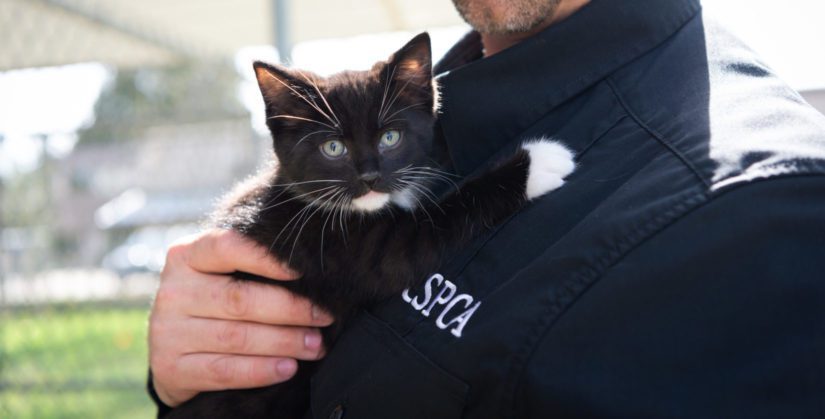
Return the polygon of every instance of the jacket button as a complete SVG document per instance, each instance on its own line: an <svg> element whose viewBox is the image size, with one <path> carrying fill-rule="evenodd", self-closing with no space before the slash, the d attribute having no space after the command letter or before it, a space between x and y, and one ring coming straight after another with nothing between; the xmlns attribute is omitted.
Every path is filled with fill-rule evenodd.
<svg viewBox="0 0 825 419"><path fill-rule="evenodd" d="M334 408L329 417L329 419L342 419L344 416L344 409L343 405L339 405Z"/></svg>

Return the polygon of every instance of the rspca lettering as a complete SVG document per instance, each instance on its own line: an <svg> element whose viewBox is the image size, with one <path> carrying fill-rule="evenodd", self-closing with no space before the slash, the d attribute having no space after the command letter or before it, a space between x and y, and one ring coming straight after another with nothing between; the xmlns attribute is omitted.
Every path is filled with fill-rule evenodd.
<svg viewBox="0 0 825 419"><path fill-rule="evenodd" d="M480 305L480 301L474 302L473 296L463 293L457 295L457 288L455 284L436 273L426 280L423 289L423 295L410 295L410 288L406 289L402 294L403 300L408 303L416 310L426 317L430 317L433 311L439 313L434 324L441 329L445 330L451 327L450 332L457 337L461 337L462 331L471 317Z"/></svg>

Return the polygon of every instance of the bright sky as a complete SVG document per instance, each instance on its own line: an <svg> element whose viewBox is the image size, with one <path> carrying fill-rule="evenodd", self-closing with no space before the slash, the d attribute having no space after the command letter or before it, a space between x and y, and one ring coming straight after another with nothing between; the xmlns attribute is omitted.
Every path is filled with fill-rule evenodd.
<svg viewBox="0 0 825 419"><path fill-rule="evenodd" d="M35 168L43 144L38 134L49 135L48 150L51 154L59 157L70 151L76 139L74 133L80 126L93 120L93 108L102 88L111 75L108 69L101 64L90 63L48 68L18 70L0 73L0 134L3 140L0 144L0 176L7 176L16 171L27 171Z"/></svg>
<svg viewBox="0 0 825 419"><path fill-rule="evenodd" d="M0 177L36 168L42 145L37 134L49 134L47 151L58 157L69 152L75 143L74 130L92 120L94 102L111 76L111 70L100 64L92 63L42 69L29 69L0 73ZM707 14L715 17L762 55L765 62L794 87L800 90L825 88L825 55L822 51L825 43L825 0L787 0L780 2L765 0L703 0ZM293 53L294 66L328 74L344 69L365 69L376 61L385 58L414 34L409 32L367 35L350 38L308 42L296 46ZM269 47L250 47L239 52L235 62L247 81L239 89L241 100L254 112L253 123L257 129L264 129L259 94L253 80L250 62L254 59L277 60L277 54ZM431 30L434 44L434 56L439 57L466 30L461 27Z"/></svg>
<svg viewBox="0 0 825 419"><path fill-rule="evenodd" d="M760 54L763 60L775 70L777 74L798 90L809 90L825 88L825 0L702 0L705 14L716 19Z"/></svg>

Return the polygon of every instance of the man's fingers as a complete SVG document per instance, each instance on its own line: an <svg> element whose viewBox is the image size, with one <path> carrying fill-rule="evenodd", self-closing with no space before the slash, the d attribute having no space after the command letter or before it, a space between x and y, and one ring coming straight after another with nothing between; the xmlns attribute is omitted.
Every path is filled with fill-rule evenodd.
<svg viewBox="0 0 825 419"><path fill-rule="evenodd" d="M186 264L194 270L206 273L225 274L240 271L272 279L285 280L297 279L301 274L291 271L287 264L275 259L267 250L234 231L214 229L191 238L189 242L181 244L179 252L186 260Z"/></svg>
<svg viewBox="0 0 825 419"><path fill-rule="evenodd" d="M193 386L187 390L198 392L216 390L254 388L271 385L285 381L292 377L297 370L297 361L290 358L260 357L219 354L198 353L185 355L177 363L177 375L188 377Z"/></svg>
<svg viewBox="0 0 825 419"><path fill-rule="evenodd" d="M238 280L224 275L210 275L209 281L191 276L191 282L180 291L192 294L184 299L189 306L182 307L189 316L213 319L239 320L285 326L329 326L333 320L330 316L317 308L306 298L298 297L282 287L244 280ZM161 288L157 294L160 299L165 289ZM174 292L172 287L165 287Z"/></svg>
<svg viewBox="0 0 825 419"><path fill-rule="evenodd" d="M149 325L150 362L155 388L161 399L170 406L179 405L202 391L261 387L281 382L291 378L297 369L297 359L317 360L322 354L320 333L314 328L330 325L334 319L314 307L308 300L294 295L281 286L233 279L226 274L240 271L272 279L293 279L297 276L271 256L267 250L231 231L212 230L179 242L170 248L152 308Z"/></svg>
<svg viewBox="0 0 825 419"><path fill-rule="evenodd" d="M318 360L323 352L321 332L315 328L275 326L249 322L197 318L185 320L185 327L170 327L166 330L177 330L177 338L187 343L184 352L191 353L219 353L235 355L288 357L304 360Z"/></svg>

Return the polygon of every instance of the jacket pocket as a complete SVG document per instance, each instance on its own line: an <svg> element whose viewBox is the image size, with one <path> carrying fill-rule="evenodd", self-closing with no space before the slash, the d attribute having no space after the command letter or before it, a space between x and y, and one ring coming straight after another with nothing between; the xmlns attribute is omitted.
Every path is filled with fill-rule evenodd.
<svg viewBox="0 0 825 419"><path fill-rule="evenodd" d="M353 419L370 418L421 419L453 419L461 417L469 386L431 362L407 342L385 323L370 314L365 312L345 331L311 380L311 417L316 419L339 418Z"/></svg>

